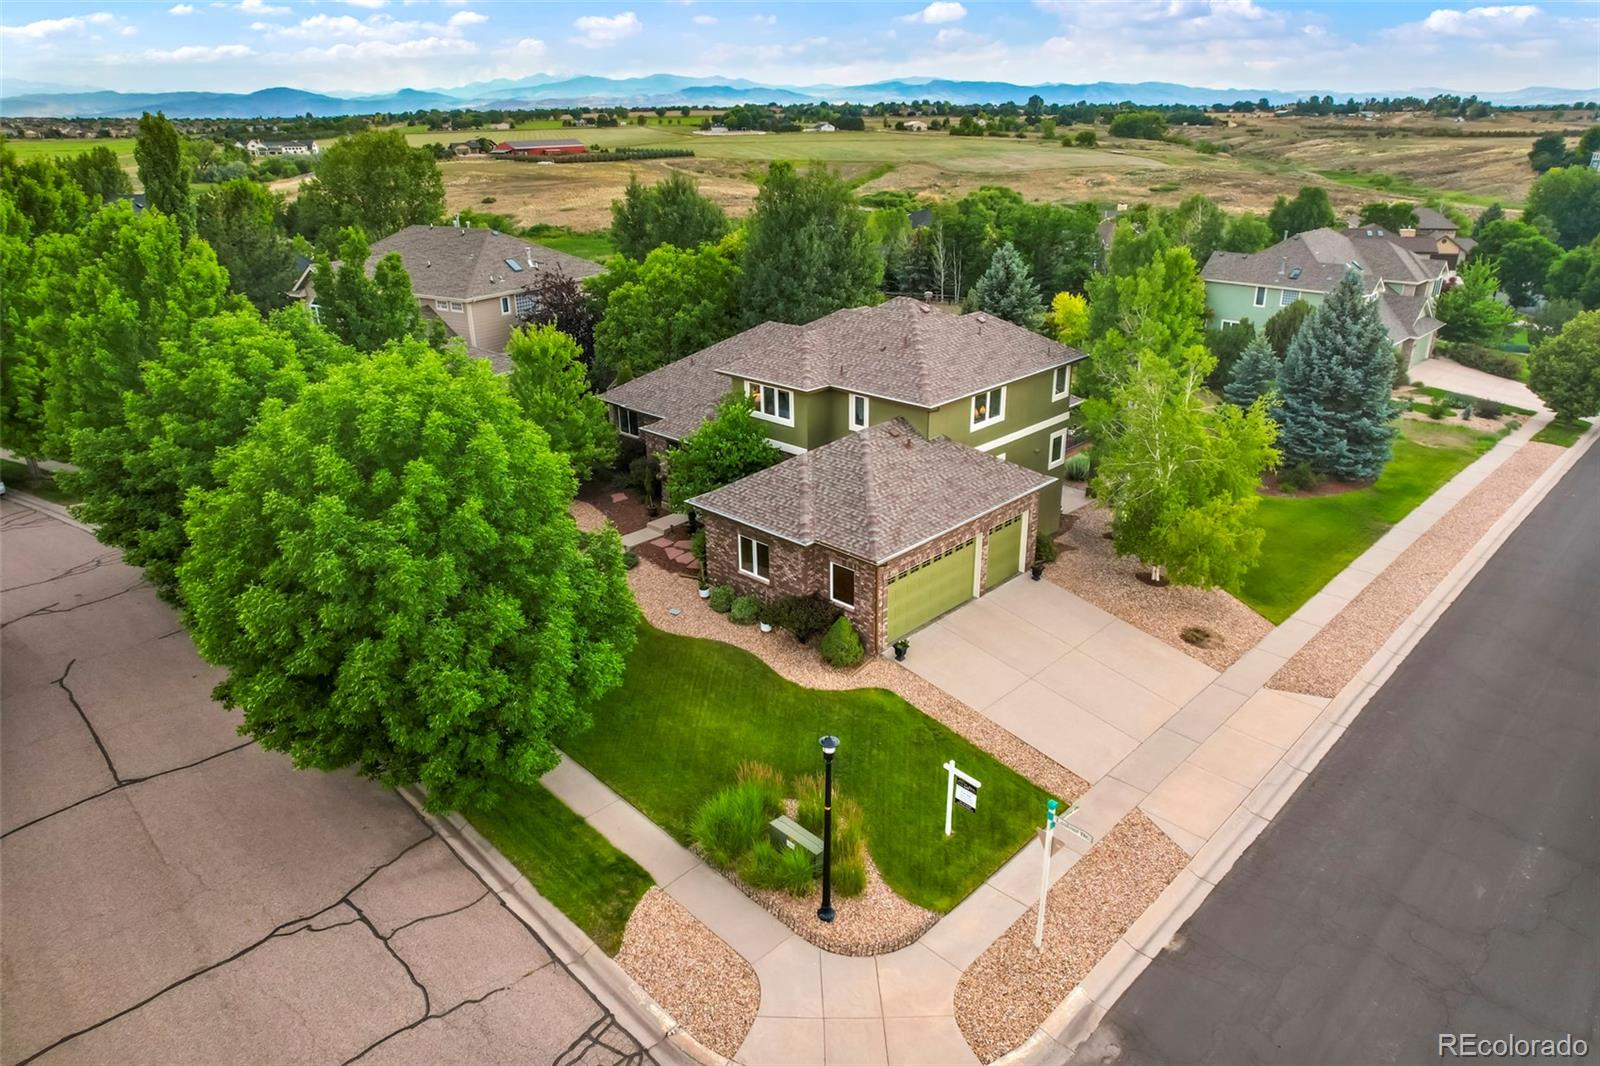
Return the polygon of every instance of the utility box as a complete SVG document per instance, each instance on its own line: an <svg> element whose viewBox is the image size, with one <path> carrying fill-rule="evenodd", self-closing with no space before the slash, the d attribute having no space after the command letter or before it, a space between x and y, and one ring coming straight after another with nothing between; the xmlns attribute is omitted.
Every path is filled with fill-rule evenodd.
<svg viewBox="0 0 1600 1066"><path fill-rule="evenodd" d="M814 867L821 864L823 844L820 838L788 816L780 816L769 821L769 837L774 848L780 851L791 849L800 849L810 853Z"/></svg>

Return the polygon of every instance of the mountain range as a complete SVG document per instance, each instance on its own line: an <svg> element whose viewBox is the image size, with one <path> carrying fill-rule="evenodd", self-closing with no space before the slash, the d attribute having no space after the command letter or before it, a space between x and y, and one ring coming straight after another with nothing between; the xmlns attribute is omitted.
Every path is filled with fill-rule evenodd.
<svg viewBox="0 0 1600 1066"><path fill-rule="evenodd" d="M632 78L538 75L426 90L407 88L379 94L333 95L286 87L269 88L247 93L209 92L120 92L108 90L65 91L38 83L10 82L0 85L0 114L21 117L135 117L145 111L162 111L174 118L257 118L311 114L325 116L438 109L630 106L641 107L695 106L724 107L744 103L872 103L888 100L930 99L962 104L1021 102L1038 93L1048 104L1133 102L1155 105L1198 105L1266 98L1274 106L1313 96L1356 97L1432 96L1447 90L1420 88L1351 93L1320 89L1207 88L1167 82L1107 82L1024 85L995 81L902 78L859 85L779 86L735 78L658 74ZM1600 88L1579 89L1532 87L1512 91L1481 93L1479 97L1504 105L1558 105L1600 98Z"/></svg>

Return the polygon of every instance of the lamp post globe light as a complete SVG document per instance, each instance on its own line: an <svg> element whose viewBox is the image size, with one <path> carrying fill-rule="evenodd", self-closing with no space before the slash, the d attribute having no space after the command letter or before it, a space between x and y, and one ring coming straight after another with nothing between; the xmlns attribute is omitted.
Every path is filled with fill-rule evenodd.
<svg viewBox="0 0 1600 1066"><path fill-rule="evenodd" d="M825 763L824 784L823 855L821 904L817 912L818 918L824 922L833 922L835 915L831 902L831 805L832 762L839 745L838 737L826 735L819 739Z"/></svg>

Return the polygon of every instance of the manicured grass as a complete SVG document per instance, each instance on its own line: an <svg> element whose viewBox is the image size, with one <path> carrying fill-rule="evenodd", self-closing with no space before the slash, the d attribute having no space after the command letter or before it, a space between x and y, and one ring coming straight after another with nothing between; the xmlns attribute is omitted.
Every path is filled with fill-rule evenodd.
<svg viewBox="0 0 1600 1066"><path fill-rule="evenodd" d="M557 907L611 956L619 950L627 921L640 898L655 883L648 873L541 785L536 784L508 795L494 809L463 811L468 820L526 876L539 893Z"/></svg>
<svg viewBox="0 0 1600 1066"><path fill-rule="evenodd" d="M905 899L938 912L949 911L1022 846L1042 820L1046 796L1025 779L894 694L881 689L813 690L787 681L753 655L720 642L676 636L643 624L622 685L599 703L591 730L562 739L565 751L686 845L695 811L709 796L733 783L740 762L760 761L790 776L821 771L818 738L831 732L842 740L835 762L835 786L862 804L870 852L888 884ZM982 783L977 812L956 811L954 836L942 835L947 776L941 764L951 759Z"/></svg>
<svg viewBox="0 0 1600 1066"><path fill-rule="evenodd" d="M14 489L66 506L70 506L79 502L77 498L59 489L48 471L44 472L39 483L29 484L26 464L8 459L0 459L0 481L4 482L9 490Z"/></svg>
<svg viewBox="0 0 1600 1066"><path fill-rule="evenodd" d="M22 161L43 157L64 157L81 154L101 146L112 148L127 169L134 167L133 150L135 142L134 138L61 138L23 139L6 139L6 147Z"/></svg>
<svg viewBox="0 0 1600 1066"><path fill-rule="evenodd" d="M1414 391L1431 397L1435 399L1445 399L1452 396L1458 396L1475 404L1482 403L1484 399L1461 393L1454 393L1443 388L1428 386L1413 386ZM1503 412L1525 416L1532 416L1537 412L1505 403L1499 404Z"/></svg>
<svg viewBox="0 0 1600 1066"><path fill-rule="evenodd" d="M617 254L609 231L576 232L556 227L550 227L539 232L531 233L531 238L546 246L562 252L601 263L607 257Z"/></svg>
<svg viewBox="0 0 1600 1066"><path fill-rule="evenodd" d="M1266 534L1258 564L1246 575L1240 598L1274 624L1280 624L1404 516L1494 444L1497 437L1462 427L1405 421L1389 465L1371 486L1338 494L1303 497L1263 496L1255 518Z"/></svg>
<svg viewBox="0 0 1600 1066"><path fill-rule="evenodd" d="M1591 423L1584 420L1574 420L1570 421L1557 419L1553 421L1530 439L1535 442L1554 444L1563 447L1571 447L1590 427Z"/></svg>

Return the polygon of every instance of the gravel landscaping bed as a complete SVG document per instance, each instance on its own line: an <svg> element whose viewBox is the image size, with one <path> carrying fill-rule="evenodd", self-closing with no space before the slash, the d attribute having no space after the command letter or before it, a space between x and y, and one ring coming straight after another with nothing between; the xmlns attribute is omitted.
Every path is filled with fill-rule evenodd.
<svg viewBox="0 0 1600 1066"><path fill-rule="evenodd" d="M699 599L696 580L665 571L641 550L641 564L627 575L643 615L650 624L670 633L719 640L755 654L780 675L806 687L831 690L878 687L894 692L925 714L951 729L1057 798L1073 801L1089 789L1087 782L949 694L890 659L877 657L847 671L823 663L815 646L800 645L784 632L761 633L757 626L737 626ZM669 614L672 608L681 609L678 615Z"/></svg>
<svg viewBox="0 0 1600 1066"><path fill-rule="evenodd" d="M1154 637L1217 670L1225 670L1272 631L1272 623L1225 591L1176 586L1154 587L1140 579L1149 570L1132 557L1117 558L1106 534L1110 529L1110 511L1092 503L1068 516L1070 527L1056 537L1062 550L1057 560L1046 567L1045 574L1054 583ZM1200 628L1212 634L1203 647L1183 640L1183 632Z"/></svg>
<svg viewBox="0 0 1600 1066"><path fill-rule="evenodd" d="M831 923L822 923L815 917L820 904L820 884L807 897L796 897L780 891L756 890L734 879L749 896L807 941L821 948L841 955L866 956L885 954L907 946L916 941L938 920L938 915L904 900L885 884L869 854L866 859L867 887L861 895L853 897L832 896L836 919Z"/></svg>
<svg viewBox="0 0 1600 1066"><path fill-rule="evenodd" d="M1562 453L1560 446L1528 442L1434 524L1363 590L1268 682L1270 688L1330 698L1338 694L1503 514Z"/></svg>
<svg viewBox="0 0 1600 1066"><path fill-rule="evenodd" d="M1032 947L1038 908L1030 908L963 973L955 992L956 1020L969 1044L982 1061L990 1063L1026 1040L1187 864L1190 857L1137 808L1123 819L1049 891L1042 950Z"/></svg>
<svg viewBox="0 0 1600 1066"><path fill-rule="evenodd" d="M569 513L580 531L591 532L600 529L607 521L606 515L593 505L584 501L575 499L569 506Z"/></svg>
<svg viewBox="0 0 1600 1066"><path fill-rule="evenodd" d="M754 970L741 956L659 887L652 887L641 899L630 918L616 960L669 1014L704 1046L729 1059L739 1050L754 1021L760 1004L760 985Z"/></svg>

